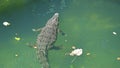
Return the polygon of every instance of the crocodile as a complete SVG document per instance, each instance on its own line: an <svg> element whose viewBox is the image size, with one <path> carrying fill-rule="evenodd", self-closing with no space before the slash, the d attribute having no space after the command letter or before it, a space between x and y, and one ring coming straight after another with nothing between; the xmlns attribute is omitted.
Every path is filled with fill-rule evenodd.
<svg viewBox="0 0 120 68"><path fill-rule="evenodd" d="M57 38L58 26L59 22L58 21L59 13L55 13L47 22L45 26L44 27L40 29L40 34L38 34L36 43L37 49L37 54L40 64L41 62L42 68L50 68L48 60L48 50L53 47L55 47L53 45L55 42Z"/></svg>

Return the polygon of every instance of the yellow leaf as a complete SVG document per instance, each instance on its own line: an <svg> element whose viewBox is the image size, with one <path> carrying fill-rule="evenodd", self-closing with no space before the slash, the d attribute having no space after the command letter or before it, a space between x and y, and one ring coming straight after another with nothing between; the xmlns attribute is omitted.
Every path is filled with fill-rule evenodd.
<svg viewBox="0 0 120 68"><path fill-rule="evenodd" d="M19 37L15 37L15 40L19 41L21 38Z"/></svg>

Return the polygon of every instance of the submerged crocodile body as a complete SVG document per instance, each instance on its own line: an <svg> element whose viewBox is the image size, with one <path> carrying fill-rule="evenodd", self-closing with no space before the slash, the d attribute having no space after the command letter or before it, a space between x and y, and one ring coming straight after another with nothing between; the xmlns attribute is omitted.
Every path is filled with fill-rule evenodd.
<svg viewBox="0 0 120 68"><path fill-rule="evenodd" d="M58 20L59 14L57 13L55 13L52 18L49 19L46 24L41 30L40 34L38 35L36 43L37 47L37 55L40 62L42 66L42 68L49 68L49 65L47 56L48 54L47 55L48 51L48 48L49 50L52 46L53 48L53 44L56 40L58 27Z"/></svg>

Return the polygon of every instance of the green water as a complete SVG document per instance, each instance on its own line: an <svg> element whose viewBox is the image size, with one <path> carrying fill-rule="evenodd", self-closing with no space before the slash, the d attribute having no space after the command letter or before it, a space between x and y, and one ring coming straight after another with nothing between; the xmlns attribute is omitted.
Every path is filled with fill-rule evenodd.
<svg viewBox="0 0 120 68"><path fill-rule="evenodd" d="M51 68L120 68L120 60L117 60L117 57L120 57L120 18L120 1L118 0L54 0L34 0L36 1L30 0L25 0L27 1L21 3L23 4L17 4L22 7L14 7L14 9L10 9L4 8L4 12L0 9L2 12L0 14L0 68L41 68L41 66L37 59L35 49L27 46L26 43L30 43L34 45L36 41L37 36L40 32L33 32L32 29L35 28L43 27L48 19L56 12L59 12L60 14L59 20L60 22L59 28L67 34L67 36L63 36L59 33L58 36L56 43L53 45L60 46L61 46L62 50L50 50L49 53L49 61ZM74 58L73 56L65 55L67 53L71 52L71 48L72 46L76 46L77 48L81 48L83 49L83 53L81 56L77 57L75 61L71 63ZM7 27L3 26L2 22L7 21L11 23L11 25ZM17 36L21 38L21 39L22 40L18 41L13 38ZM115 35L112 33L114 32L118 33ZM85 54L90 53L90 56ZM11 3L11 0L9 0L9 3ZM19 35L15 35L16 32ZM18 55L17 57L14 55ZM67 42L64 41L67 40Z"/></svg>

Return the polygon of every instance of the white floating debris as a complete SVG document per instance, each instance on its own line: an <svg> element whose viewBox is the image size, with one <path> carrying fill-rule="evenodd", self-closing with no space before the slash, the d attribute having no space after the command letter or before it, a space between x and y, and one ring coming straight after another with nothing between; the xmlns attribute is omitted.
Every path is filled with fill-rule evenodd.
<svg viewBox="0 0 120 68"><path fill-rule="evenodd" d="M117 35L117 33L115 32L112 33L115 35Z"/></svg>
<svg viewBox="0 0 120 68"><path fill-rule="evenodd" d="M83 51L82 49L74 49L70 54L70 56L78 56L82 55Z"/></svg>
<svg viewBox="0 0 120 68"><path fill-rule="evenodd" d="M72 46L72 49L76 49L76 47L74 46Z"/></svg>
<svg viewBox="0 0 120 68"><path fill-rule="evenodd" d="M88 53L86 55L88 56L92 53Z"/></svg>
<svg viewBox="0 0 120 68"><path fill-rule="evenodd" d="M117 60L120 61L120 57L117 57Z"/></svg>
<svg viewBox="0 0 120 68"><path fill-rule="evenodd" d="M75 46L72 46L72 49L75 49L70 53L68 54L71 56L75 56L73 60L70 62L73 63L75 61L78 56L82 55L83 51L83 49L77 48L77 50Z"/></svg>
<svg viewBox="0 0 120 68"><path fill-rule="evenodd" d="M4 27L5 26L9 26L10 24L10 23L6 21L7 22L3 22Z"/></svg>
<svg viewBox="0 0 120 68"><path fill-rule="evenodd" d="M15 54L16 57L18 57L18 54Z"/></svg>

